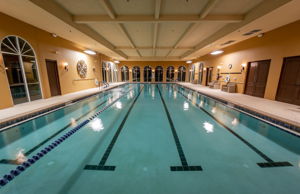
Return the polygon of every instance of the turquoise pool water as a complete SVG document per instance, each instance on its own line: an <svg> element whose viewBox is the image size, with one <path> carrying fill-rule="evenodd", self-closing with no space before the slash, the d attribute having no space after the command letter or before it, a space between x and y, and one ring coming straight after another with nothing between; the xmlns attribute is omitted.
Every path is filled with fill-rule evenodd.
<svg viewBox="0 0 300 194"><path fill-rule="evenodd" d="M300 185L300 143L299 138L264 122L237 111L216 101L174 84L129 84L89 98L64 108L6 130L0 133L0 174L2 178L0 193L44 194L89 193L152 193L250 193L299 193ZM20 168L23 162L29 163L37 156L41 157L28 167ZM22 170L13 171L19 175L2 177L17 168Z"/></svg>

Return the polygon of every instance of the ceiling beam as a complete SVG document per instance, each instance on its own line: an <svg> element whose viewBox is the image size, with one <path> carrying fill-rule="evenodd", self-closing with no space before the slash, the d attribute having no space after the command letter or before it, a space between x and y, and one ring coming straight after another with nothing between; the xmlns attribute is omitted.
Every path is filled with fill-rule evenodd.
<svg viewBox="0 0 300 194"><path fill-rule="evenodd" d="M109 16L110 18L115 19L116 17L116 15L109 1L110 0L99 0L99 2L100 2L102 6L105 10Z"/></svg>
<svg viewBox="0 0 300 194"><path fill-rule="evenodd" d="M116 50L132 50L136 49L143 50L150 50L154 48L150 46L140 47L136 47L136 48L125 46L121 46L119 47L115 47ZM191 50L195 48L193 47L179 47L175 48L171 47L156 47L156 49L163 50L168 50L172 49L179 50Z"/></svg>
<svg viewBox="0 0 300 194"><path fill-rule="evenodd" d="M258 5L245 15L244 19L241 23L228 24L215 33L213 34L209 37L197 44L193 50L190 50L186 52L182 55L179 57L182 59L186 59L196 52L197 51L225 36L231 33L261 17L280 7L286 4L292 0L278 0L276 1L264 1Z"/></svg>
<svg viewBox="0 0 300 194"><path fill-rule="evenodd" d="M236 23L243 21L244 17L243 15L208 15L202 18L199 17L199 15L162 15L157 19L152 15L120 15L115 18L115 19L110 17L106 15L74 15L72 20L76 23L155 23L178 22L187 22L192 23L213 22Z"/></svg>
<svg viewBox="0 0 300 194"><path fill-rule="evenodd" d="M119 30L125 37L132 48L134 48L139 56L141 57L141 54L137 48L136 50L136 47L134 43L129 34L125 28L123 24L119 23L116 23ZM110 0L99 0L99 1L103 7L105 9L111 20L116 20L116 16L115 12L112 7L109 1Z"/></svg>
<svg viewBox="0 0 300 194"><path fill-rule="evenodd" d="M207 15L208 17L209 12L212 11L213 8L215 7L219 0L210 0L205 6L201 12L200 16L198 17L202 19L206 17Z"/></svg>
<svg viewBox="0 0 300 194"><path fill-rule="evenodd" d="M77 30L93 39L107 48L118 55L126 59L129 57L121 51L120 50L116 50L114 45L103 37L103 36L98 33L91 28L87 25L83 24L78 24L73 22L73 19L71 14L58 4L56 2L47 0L30 0L30 3L31 2L37 6L53 15L61 20L68 25L69 25Z"/></svg>
<svg viewBox="0 0 300 194"><path fill-rule="evenodd" d="M153 51L153 56L157 55L156 54L156 47L158 36L159 24L157 23L154 24L153 40L153 48L152 53ZM161 4L162 0L156 0L155 3L155 10L154 17L156 20L159 19L160 15Z"/></svg>
<svg viewBox="0 0 300 194"><path fill-rule="evenodd" d="M172 49L168 52L166 56L167 56L171 55L174 51L174 49L178 47L186 37L187 37L198 27L198 23L191 23L185 31L177 41L173 47L173 49ZM209 12L215 7L219 0L210 0L212 1L208 1L208 2L202 10L199 16L198 15L199 19L203 19L207 17L209 17Z"/></svg>

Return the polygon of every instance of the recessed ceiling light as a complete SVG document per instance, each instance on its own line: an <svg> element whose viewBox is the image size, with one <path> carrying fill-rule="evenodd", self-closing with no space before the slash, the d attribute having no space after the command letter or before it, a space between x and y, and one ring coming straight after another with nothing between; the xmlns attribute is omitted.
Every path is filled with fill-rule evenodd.
<svg viewBox="0 0 300 194"><path fill-rule="evenodd" d="M193 62L191 60L187 60L189 61L187 61L185 62L189 64Z"/></svg>
<svg viewBox="0 0 300 194"><path fill-rule="evenodd" d="M212 55L216 55L220 54L224 52L223 50L216 50L210 53Z"/></svg>
<svg viewBox="0 0 300 194"><path fill-rule="evenodd" d="M91 50L84 50L85 53L91 55L96 55L96 52Z"/></svg>

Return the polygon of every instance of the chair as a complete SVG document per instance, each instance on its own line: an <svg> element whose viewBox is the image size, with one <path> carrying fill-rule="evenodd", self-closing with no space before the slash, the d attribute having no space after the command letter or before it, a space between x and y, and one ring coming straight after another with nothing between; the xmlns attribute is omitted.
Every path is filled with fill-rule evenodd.
<svg viewBox="0 0 300 194"><path fill-rule="evenodd" d="M208 83L209 88L216 89L220 89L220 83L216 80Z"/></svg>
<svg viewBox="0 0 300 194"><path fill-rule="evenodd" d="M223 85L222 86L221 90L227 92L231 93L235 93L236 91L236 83L234 82L227 82L227 84Z"/></svg>

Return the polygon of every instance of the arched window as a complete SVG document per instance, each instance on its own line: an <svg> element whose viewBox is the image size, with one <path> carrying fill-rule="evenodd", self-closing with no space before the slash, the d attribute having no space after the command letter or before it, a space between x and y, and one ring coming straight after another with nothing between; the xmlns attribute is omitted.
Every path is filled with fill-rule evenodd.
<svg viewBox="0 0 300 194"><path fill-rule="evenodd" d="M178 81L180 81L184 82L185 81L186 73L186 68L184 66L180 66L178 70Z"/></svg>
<svg viewBox="0 0 300 194"><path fill-rule="evenodd" d="M122 82L127 81L129 81L129 70L127 66L122 66L121 69L121 80Z"/></svg>
<svg viewBox="0 0 300 194"><path fill-rule="evenodd" d="M203 65L204 67L203 63L200 63L199 66L199 78L198 83L201 84L202 84L203 76Z"/></svg>
<svg viewBox="0 0 300 194"><path fill-rule="evenodd" d="M193 64L189 72L189 82L193 83L192 82L194 81L195 77L195 64Z"/></svg>
<svg viewBox="0 0 300 194"><path fill-rule="evenodd" d="M152 70L150 66L146 66L144 69L144 82L151 82L152 76Z"/></svg>
<svg viewBox="0 0 300 194"><path fill-rule="evenodd" d="M133 67L132 72L132 78L133 82L140 82L140 68L138 66L134 66L136 67Z"/></svg>
<svg viewBox="0 0 300 194"><path fill-rule="evenodd" d="M167 79L165 80L168 82L174 81L174 67L173 66L169 66L167 69L166 76Z"/></svg>
<svg viewBox="0 0 300 194"><path fill-rule="evenodd" d="M33 49L27 41L19 37L15 36L7 36L2 40L1 45L1 52L3 56L4 66L5 64L6 73L9 83L11 93L14 104L18 104L43 98L42 97L40 83L39 79L38 68L35 54Z"/></svg>
<svg viewBox="0 0 300 194"><path fill-rule="evenodd" d="M161 66L157 66L155 69L155 81L158 82L162 82L163 80L163 68Z"/></svg>

